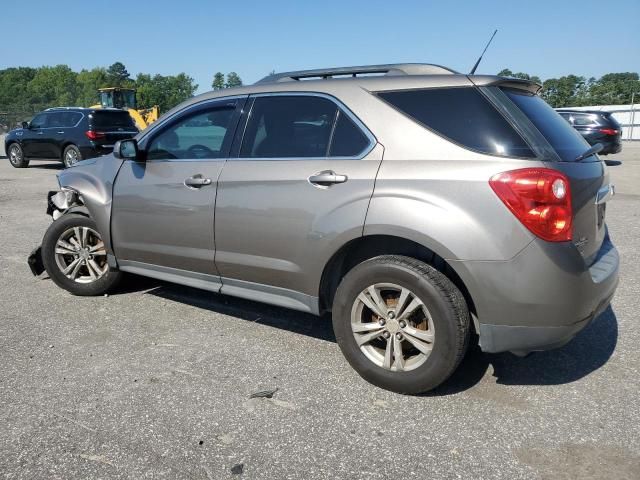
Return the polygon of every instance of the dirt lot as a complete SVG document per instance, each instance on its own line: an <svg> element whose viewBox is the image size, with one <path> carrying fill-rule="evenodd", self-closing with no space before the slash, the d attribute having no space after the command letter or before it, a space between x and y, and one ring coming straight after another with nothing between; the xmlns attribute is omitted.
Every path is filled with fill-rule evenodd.
<svg viewBox="0 0 640 480"><path fill-rule="evenodd" d="M31 277L25 259L51 221L44 213L46 191L56 188L57 163L33 162L28 170L13 170L6 159L0 160L0 476L7 478L258 478L263 479L364 478L441 478L640 479L640 369L638 316L640 292L640 143L627 144L610 169L618 194L608 207L610 232L622 255L621 283L611 308L564 348L520 359L509 354L489 355L472 350L455 376L438 391L422 397L401 396L380 390L361 380L346 363L334 342L329 320L183 287L132 277L121 291L107 297L79 298L58 289L50 280ZM252 392L278 387L273 399L247 399Z"/></svg>

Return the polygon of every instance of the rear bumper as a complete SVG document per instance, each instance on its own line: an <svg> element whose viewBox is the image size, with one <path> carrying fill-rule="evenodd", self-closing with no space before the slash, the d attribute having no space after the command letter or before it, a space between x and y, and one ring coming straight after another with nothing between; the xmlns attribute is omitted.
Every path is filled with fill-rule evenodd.
<svg viewBox="0 0 640 480"><path fill-rule="evenodd" d="M79 147L81 154L83 159L88 159L93 158L112 153L113 149L113 145L106 146L89 146Z"/></svg>
<svg viewBox="0 0 640 480"><path fill-rule="evenodd" d="M615 292L618 282L619 256L607 234L594 263L589 267L574 245L570 243L554 244L538 240L533 242L512 260L504 262L460 262L461 271L470 276L471 286L466 282L475 305L477 314L481 349L486 352L497 352L510 351L520 354L562 346L607 308Z"/></svg>

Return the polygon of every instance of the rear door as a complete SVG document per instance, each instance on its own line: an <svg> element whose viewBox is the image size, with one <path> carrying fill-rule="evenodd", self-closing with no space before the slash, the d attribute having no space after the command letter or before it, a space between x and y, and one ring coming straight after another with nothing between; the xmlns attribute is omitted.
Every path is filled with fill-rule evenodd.
<svg viewBox="0 0 640 480"><path fill-rule="evenodd" d="M374 137L355 116L333 98L321 95L284 93L252 96L238 158L232 158L226 163L220 178L216 208L216 264L222 278L222 292L242 296L252 296L250 292L259 290L270 296L270 301L309 310L309 298L318 296L318 286L323 267L334 251L353 238L361 236L368 204L382 155L382 147L377 146Z"/></svg>
<svg viewBox="0 0 640 480"><path fill-rule="evenodd" d="M550 161L549 167L562 171L570 180L574 216L573 225L573 241L589 265L598 252L606 234L605 216L606 202L610 197L611 187L604 163L594 154L579 162L575 159L588 149L589 145L581 135L575 130L543 100L538 96L520 90L504 89L507 95L533 124L542 137L541 142L547 142L557 155L557 161Z"/></svg>
<svg viewBox="0 0 640 480"><path fill-rule="evenodd" d="M112 223L111 227L114 250L123 269L130 271L161 272L166 276L177 275L191 279L204 289L217 285L217 274L214 264L214 208L218 178L228 154L243 99L236 98L200 103L156 126L140 141L140 148L147 161L124 161L114 183Z"/></svg>

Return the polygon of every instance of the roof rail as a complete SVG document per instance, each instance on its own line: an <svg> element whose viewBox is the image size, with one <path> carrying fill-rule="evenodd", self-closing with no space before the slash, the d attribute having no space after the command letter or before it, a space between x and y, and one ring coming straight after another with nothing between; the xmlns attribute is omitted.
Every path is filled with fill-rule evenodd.
<svg viewBox="0 0 640 480"><path fill-rule="evenodd" d="M52 107L45 109L45 111L60 110L79 109L86 109L86 107L66 106L68 107Z"/></svg>
<svg viewBox="0 0 640 480"><path fill-rule="evenodd" d="M291 81L296 81L308 79L329 79L337 77L353 77L378 74L383 75L422 75L455 74L458 72L443 66L432 64L407 63L403 64L390 64L344 67L329 68L286 72L269 75L256 82L256 84Z"/></svg>

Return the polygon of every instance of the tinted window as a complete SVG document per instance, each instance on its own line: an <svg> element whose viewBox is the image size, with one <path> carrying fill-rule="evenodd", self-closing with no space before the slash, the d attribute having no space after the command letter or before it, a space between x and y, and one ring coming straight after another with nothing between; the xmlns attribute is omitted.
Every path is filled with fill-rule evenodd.
<svg viewBox="0 0 640 480"><path fill-rule="evenodd" d="M48 127L74 127L82 117L82 114L78 112L57 112L49 114Z"/></svg>
<svg viewBox="0 0 640 480"><path fill-rule="evenodd" d="M573 128L551 107L539 96L518 90L504 89L505 92L509 97L531 121L552 146L563 161L573 161L589 147L587 143L579 133Z"/></svg>
<svg viewBox="0 0 640 480"><path fill-rule="evenodd" d="M576 113L572 114L573 120L573 124L576 126L581 126L598 125L597 119L596 115L588 114L579 114Z"/></svg>
<svg viewBox="0 0 640 480"><path fill-rule="evenodd" d="M220 158L223 153L223 144L228 132L235 108L226 106L219 108L212 108L185 116L153 138L147 148L147 159L203 159Z"/></svg>
<svg viewBox="0 0 640 480"><path fill-rule="evenodd" d="M333 157L338 156L343 156L348 157L357 156L362 153L365 148L369 145L369 140L356 124L344 113L340 110L331 142L331 146L329 155Z"/></svg>
<svg viewBox="0 0 640 480"><path fill-rule="evenodd" d="M47 127L47 122L48 114L46 113L40 113L33 118L30 124L31 128L42 128Z"/></svg>
<svg viewBox="0 0 640 480"><path fill-rule="evenodd" d="M105 130L107 131L120 128L128 130L135 130L136 128L133 120L127 111L111 111L106 110L102 111L96 111L91 114L91 125L94 130Z"/></svg>
<svg viewBox="0 0 640 480"><path fill-rule="evenodd" d="M331 132L337 111L337 106L333 102L323 98L310 96L271 96L256 98L253 105L245 131L240 154L241 158L292 158L327 157L328 148Z"/></svg>
<svg viewBox="0 0 640 480"><path fill-rule="evenodd" d="M440 88L438 89L413 90L378 93L380 97L423 125L467 148L492 155L522 157L534 157L534 154L522 138L483 95L476 88Z"/></svg>

